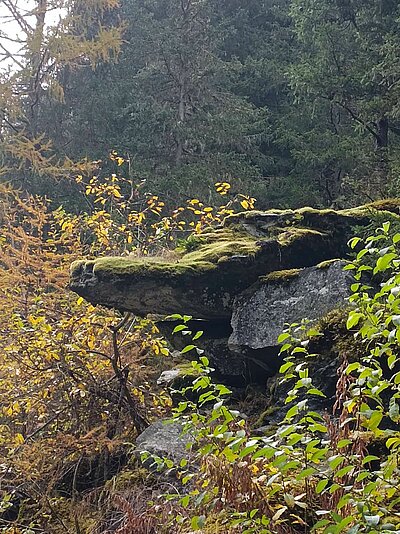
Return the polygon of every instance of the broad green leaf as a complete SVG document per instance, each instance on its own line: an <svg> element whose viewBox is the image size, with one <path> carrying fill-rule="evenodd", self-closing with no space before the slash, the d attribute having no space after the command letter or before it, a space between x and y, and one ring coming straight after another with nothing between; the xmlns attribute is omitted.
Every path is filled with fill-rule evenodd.
<svg viewBox="0 0 400 534"><path fill-rule="evenodd" d="M320 480L316 486L316 493L318 494L322 493L324 489L325 489L329 482L329 479L322 479L324 480Z"/></svg>
<svg viewBox="0 0 400 534"><path fill-rule="evenodd" d="M183 354L189 352L197 347L194 346L196 345L189 344L191 345L188 345L181 350L181 354Z"/></svg>

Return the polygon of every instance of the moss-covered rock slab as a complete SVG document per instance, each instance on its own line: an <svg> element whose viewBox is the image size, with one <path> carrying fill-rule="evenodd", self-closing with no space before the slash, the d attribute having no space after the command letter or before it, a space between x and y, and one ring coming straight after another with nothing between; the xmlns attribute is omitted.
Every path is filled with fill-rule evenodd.
<svg viewBox="0 0 400 534"><path fill-rule="evenodd" d="M199 318L216 319L228 319L231 315L234 297L272 271L290 270L313 266L323 261L345 256L347 252L347 241L353 234L353 226L368 226L378 215L399 222L400 218L393 207L396 203L393 199L389 204L364 206L350 210L337 211L308 208L297 210L272 210L265 212L248 212L228 217L223 227L198 236L191 244L191 251L179 254L178 259L169 262L162 258L108 257L75 262L71 269L70 288L90 302L133 312L137 315L183 313Z"/></svg>

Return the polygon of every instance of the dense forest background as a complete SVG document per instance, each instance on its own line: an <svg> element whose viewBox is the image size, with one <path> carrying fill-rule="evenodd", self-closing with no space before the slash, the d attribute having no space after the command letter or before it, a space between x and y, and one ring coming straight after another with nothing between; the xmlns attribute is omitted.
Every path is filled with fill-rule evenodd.
<svg viewBox="0 0 400 534"><path fill-rule="evenodd" d="M399 114L399 5L395 0L291 0L232 0L228 1L158 0L34 1L28 14L22 8L30 3L3 0L5 15L16 19L19 37L0 36L3 65L0 90L2 134L2 179L24 189L57 197L59 202L77 205L74 181L78 163L105 160L112 149L130 161L130 176L145 183L146 190L175 202L194 196L213 196L213 183L225 181L257 198L260 207L312 205L317 206L338 206L394 195L398 184L400 119ZM56 25L54 12L65 17Z"/></svg>

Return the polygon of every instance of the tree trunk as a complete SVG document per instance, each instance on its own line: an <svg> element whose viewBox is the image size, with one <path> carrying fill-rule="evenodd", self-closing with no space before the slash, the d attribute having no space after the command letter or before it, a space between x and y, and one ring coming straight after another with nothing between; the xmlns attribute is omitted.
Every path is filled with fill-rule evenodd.
<svg viewBox="0 0 400 534"><path fill-rule="evenodd" d="M373 198L384 198L388 196L389 168L388 148L389 140L389 121L386 116L382 116L376 123L376 129L375 162L373 174L370 186L370 196Z"/></svg>
<svg viewBox="0 0 400 534"><path fill-rule="evenodd" d="M178 119L178 123L177 146L176 153L175 162L178 167L180 166L182 162L184 143L184 137L181 129L183 128L186 116L186 75L183 71L180 81L179 94Z"/></svg>
<svg viewBox="0 0 400 534"><path fill-rule="evenodd" d="M39 104L41 84L41 73L44 61L43 41L44 35L45 21L48 5L48 0L37 0L37 5L35 11L36 22L34 31L31 37L32 41L30 68L30 80L29 84L30 106L29 112L30 116L30 128L33 136L37 136Z"/></svg>

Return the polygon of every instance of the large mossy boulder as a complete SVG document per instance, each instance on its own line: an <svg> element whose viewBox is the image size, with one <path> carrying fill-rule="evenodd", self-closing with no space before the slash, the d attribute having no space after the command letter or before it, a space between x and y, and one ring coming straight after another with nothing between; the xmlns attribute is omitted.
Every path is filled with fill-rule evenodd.
<svg viewBox="0 0 400 534"><path fill-rule="evenodd" d="M313 266L325 260L345 257L347 250L347 241L353 234L355 226L367 226L380 215L388 219L399 220L398 210L399 202L393 201L387 205L371 205L340 211L305 208L298 210L272 210L264 212L252 211L228 217L222 227L197 236L193 249L170 262L162 258L108 257L75 262L71 269L70 288L92 303L133 312L137 315L183 313L199 318L216 319L230 319L234 298L256 282L260 277L272 272Z"/></svg>

